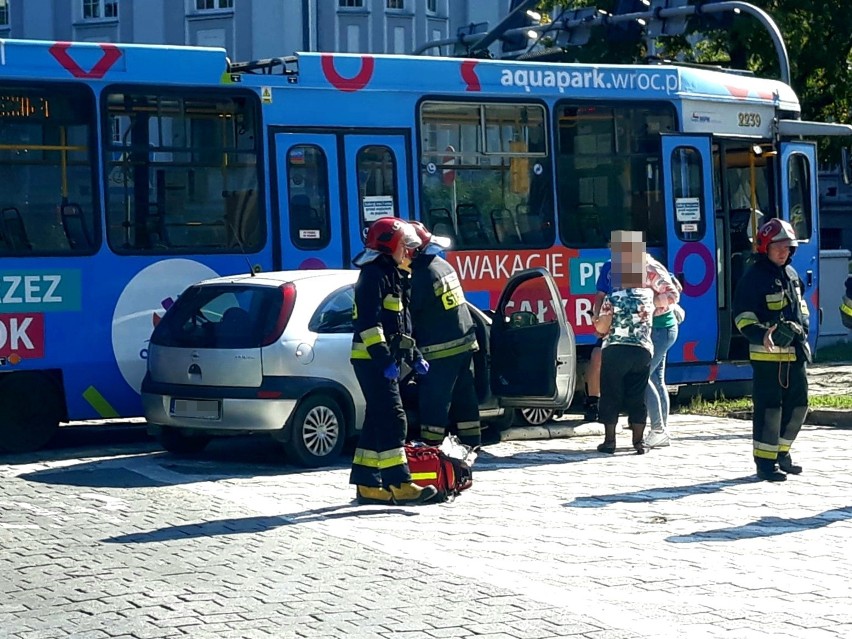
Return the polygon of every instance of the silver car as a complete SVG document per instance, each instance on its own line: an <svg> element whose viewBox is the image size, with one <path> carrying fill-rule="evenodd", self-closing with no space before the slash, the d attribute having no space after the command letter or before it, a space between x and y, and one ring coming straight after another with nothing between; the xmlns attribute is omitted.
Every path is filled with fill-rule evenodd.
<svg viewBox="0 0 852 639"><path fill-rule="evenodd" d="M282 442L294 462L304 466L321 466L340 454L346 439L355 435L363 422L364 400L349 360L352 336L352 310L357 270L298 270L215 278L188 287L164 316L152 333L148 353L148 370L142 385L143 406L150 428L168 451L179 453L200 452L214 436L263 432ZM566 320L560 297L550 274L542 268L518 272L507 285L494 312L487 315L471 306L477 325L480 348L473 361L483 419L496 418L509 407L567 408L573 397L576 369L574 334Z"/></svg>

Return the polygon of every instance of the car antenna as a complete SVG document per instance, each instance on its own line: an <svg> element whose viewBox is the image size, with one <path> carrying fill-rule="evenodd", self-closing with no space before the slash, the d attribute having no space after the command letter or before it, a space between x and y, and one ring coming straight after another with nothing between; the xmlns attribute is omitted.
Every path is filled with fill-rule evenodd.
<svg viewBox="0 0 852 639"><path fill-rule="evenodd" d="M233 238L238 245L247 263L249 273L251 277L255 277L256 275L255 271L250 261L233 223L229 221L228 223L228 227L232 234Z"/></svg>

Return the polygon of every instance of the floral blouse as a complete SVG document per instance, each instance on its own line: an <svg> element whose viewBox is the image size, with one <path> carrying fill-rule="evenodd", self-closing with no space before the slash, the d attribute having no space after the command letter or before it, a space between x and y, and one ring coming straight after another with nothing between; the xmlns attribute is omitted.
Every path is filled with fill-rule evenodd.
<svg viewBox="0 0 852 639"><path fill-rule="evenodd" d="M649 288L616 289L607 295L600 309L600 316L612 315L611 329L602 344L603 348L616 344L639 346L653 354L653 345L651 337L652 319L655 308L654 296L656 292Z"/></svg>

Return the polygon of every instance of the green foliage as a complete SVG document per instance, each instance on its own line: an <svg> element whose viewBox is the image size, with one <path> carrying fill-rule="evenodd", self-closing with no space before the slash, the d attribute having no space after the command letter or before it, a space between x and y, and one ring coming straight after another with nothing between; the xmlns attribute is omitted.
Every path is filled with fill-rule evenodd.
<svg viewBox="0 0 852 639"><path fill-rule="evenodd" d="M751 4L766 12L776 23L785 41L791 68L791 83L801 102L803 119L847 123L852 121L852 13L848 0L751 0ZM746 13L733 18L730 28L721 30L705 20L690 19L688 37L659 39L657 43L665 58L704 64L720 64L751 71L762 77L779 77L779 66L775 49L767 32L757 19ZM598 28L589 47L566 48L566 61L637 62L646 54L644 42L611 46L602 37L603 29ZM612 12L617 0L543 0L540 4L542 10L556 17L563 7L594 6Z"/></svg>

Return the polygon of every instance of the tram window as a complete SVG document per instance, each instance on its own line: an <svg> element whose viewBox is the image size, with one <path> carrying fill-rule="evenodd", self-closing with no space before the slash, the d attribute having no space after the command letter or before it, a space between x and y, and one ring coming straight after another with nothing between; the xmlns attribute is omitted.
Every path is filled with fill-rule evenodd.
<svg viewBox="0 0 852 639"><path fill-rule="evenodd" d="M289 206L289 225L291 242L297 248L307 250L316 250L326 247L330 240L328 173L327 159L322 149L313 145L298 145L289 149L287 155L287 175Z"/></svg>
<svg viewBox="0 0 852 639"><path fill-rule="evenodd" d="M96 251L99 243L96 177L93 140L95 127L93 93L82 85L40 83L36 84L8 83L0 86L0 184L4 185L4 195L0 200L0 256L90 254Z"/></svg>
<svg viewBox="0 0 852 639"><path fill-rule="evenodd" d="M665 239L665 213L661 175L660 134L676 131L674 107L669 104L643 104L639 106L563 102L557 105L557 150L556 155L559 223L561 237L568 247L604 247L612 230L623 229L644 231L648 247L663 246Z"/></svg>
<svg viewBox="0 0 852 639"><path fill-rule="evenodd" d="M257 251L266 243L258 176L259 139L257 98L252 94L168 90L141 93L135 88L113 88L104 96L104 128L114 134L105 137L107 184L107 232L110 246L119 253L189 254Z"/></svg>
<svg viewBox="0 0 852 639"><path fill-rule="evenodd" d="M673 150L671 160L673 205L675 218L674 223L676 235L681 241L696 241L704 238L706 227L706 221L703 208L706 195L702 169L702 159L697 149L683 146Z"/></svg>
<svg viewBox="0 0 852 639"><path fill-rule="evenodd" d="M455 249L542 248L552 245L554 238L553 184L544 106L537 104L519 103L423 102L420 113L421 152L420 171L423 221L433 232L453 238Z"/></svg>
<svg viewBox="0 0 852 639"><path fill-rule="evenodd" d="M374 221L384 216L399 216L399 206L397 188L397 169L393 153L387 146L364 146L357 151L355 168L358 184L360 218L362 231L366 232L367 227Z"/></svg>
<svg viewBox="0 0 852 639"><path fill-rule="evenodd" d="M807 157L801 154L792 154L789 159L787 169L787 186L790 222L795 231L797 239L807 241L811 238L812 230L811 192L809 164Z"/></svg>

